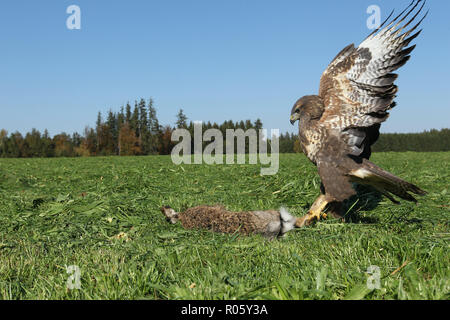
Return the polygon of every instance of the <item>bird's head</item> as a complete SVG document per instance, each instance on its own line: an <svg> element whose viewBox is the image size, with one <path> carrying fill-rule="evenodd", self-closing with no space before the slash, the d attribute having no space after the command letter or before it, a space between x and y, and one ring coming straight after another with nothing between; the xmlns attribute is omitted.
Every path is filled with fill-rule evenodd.
<svg viewBox="0 0 450 320"><path fill-rule="evenodd" d="M323 103L321 98L317 96L304 96L298 100L294 105L291 111L290 121L293 126L297 120L303 119L305 120L306 118L311 120L320 118L323 112Z"/></svg>
<svg viewBox="0 0 450 320"><path fill-rule="evenodd" d="M296 121L300 120L303 103L302 99L299 99L294 105L292 108L290 118L290 122L293 126L294 125Z"/></svg>

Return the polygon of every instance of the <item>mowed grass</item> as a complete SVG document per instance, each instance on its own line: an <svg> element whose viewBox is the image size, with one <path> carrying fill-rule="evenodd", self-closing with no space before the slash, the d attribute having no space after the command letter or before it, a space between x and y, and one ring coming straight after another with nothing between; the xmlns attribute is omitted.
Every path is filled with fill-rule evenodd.
<svg viewBox="0 0 450 320"><path fill-rule="evenodd" d="M450 298L449 241L450 202L448 189L450 153L379 153L373 155L373 161L393 173L418 185L430 193L416 204L404 202L397 206L369 189L360 189L360 198L350 199L345 223L331 219L303 229L298 229L275 241L268 241L259 236L244 237L211 233L203 230L185 230L179 225L169 225L158 210L161 205L170 205L177 210L203 204L222 204L233 210L276 209L283 205L297 216L305 214L319 192L319 180L315 167L302 155L281 155L279 173L272 176L260 176L260 165L173 165L169 156L54 159L0 159L0 299L446 299ZM77 265L81 272L81 289L69 289L67 267ZM377 274L368 273L369 266L378 266L380 275L379 290L366 284L376 284Z"/></svg>

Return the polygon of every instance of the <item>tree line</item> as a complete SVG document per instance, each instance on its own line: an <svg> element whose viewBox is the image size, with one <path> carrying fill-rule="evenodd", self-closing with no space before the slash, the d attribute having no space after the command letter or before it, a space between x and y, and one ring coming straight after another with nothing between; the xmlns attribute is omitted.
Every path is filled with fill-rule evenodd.
<svg viewBox="0 0 450 320"><path fill-rule="evenodd" d="M187 117L181 108L178 112L175 125L160 125L153 99L135 101L133 108L129 103L121 107L119 112L109 111L104 117L99 111L94 129L87 126L82 134L76 132L71 135L64 132L51 137L46 129L43 133L34 128L24 136L18 132L9 133L4 129L0 130L0 157L7 158L102 156L108 156L117 155L121 156L142 155L165 155L170 154L175 143L171 141L173 131L178 128L183 128L189 130L193 138L194 124ZM386 151L450 151L450 129L442 129L410 134L381 134L379 139L373 148L375 152ZM220 130L225 138L227 129L259 130L263 128L263 122L258 118L256 121L246 120L235 122L227 120L220 124L208 122L201 123L203 131L213 128ZM287 133L279 135L279 153L288 153L301 152L300 145L297 134ZM248 139L246 139L246 150L248 151Z"/></svg>
<svg viewBox="0 0 450 320"><path fill-rule="evenodd" d="M172 140L172 134L175 129L180 128L186 129L194 136L194 124L187 117L181 108L176 117L176 122L174 126L160 124L153 99L135 101L133 109L129 103L121 107L119 112L114 112L110 109L104 117L99 111L94 129L87 126L82 134L76 132L70 135L64 132L51 137L46 129L43 133L34 128L24 136L19 132L14 132L10 134L4 129L0 130L0 157L5 158L59 157L98 156L111 156L116 155L120 156L143 155L165 155L170 154L175 144ZM241 129L245 131L249 129L263 129L263 124L259 118L253 122L249 120L235 122L228 120L220 124L208 122L202 124L203 131L213 128L218 129L225 135L227 129Z"/></svg>
<svg viewBox="0 0 450 320"><path fill-rule="evenodd" d="M373 147L374 152L392 151L395 152L414 151L419 152L439 152L450 151L450 128L438 130L434 129L420 133L387 133L381 134L377 142Z"/></svg>

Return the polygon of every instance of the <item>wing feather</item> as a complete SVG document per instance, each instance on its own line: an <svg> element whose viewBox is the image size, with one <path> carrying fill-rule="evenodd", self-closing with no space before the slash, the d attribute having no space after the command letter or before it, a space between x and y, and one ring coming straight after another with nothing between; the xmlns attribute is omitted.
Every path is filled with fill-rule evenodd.
<svg viewBox="0 0 450 320"><path fill-rule="evenodd" d="M323 73L320 84L319 95L324 101L325 109L319 123L328 129L336 130L341 133L348 146L350 154L357 156L368 152L370 155L370 145L374 143L374 139L367 137L368 133L378 135L379 125L387 119L389 115L388 111L395 106L394 100L398 89L394 83L398 76L394 72L407 63L416 45L409 46L412 41L420 34L421 30L412 34L417 29L428 13L427 11L418 22L408 30L406 28L412 24L423 10L426 1L420 0L414 0L407 8L389 22L392 12L379 28L373 32L356 48L352 45L347 46L337 55ZM373 127L377 130L366 130Z"/></svg>

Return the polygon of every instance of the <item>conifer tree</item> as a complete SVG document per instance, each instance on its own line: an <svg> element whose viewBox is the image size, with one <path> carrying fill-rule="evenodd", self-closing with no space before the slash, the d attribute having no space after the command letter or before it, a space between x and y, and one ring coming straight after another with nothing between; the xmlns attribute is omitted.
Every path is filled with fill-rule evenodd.
<svg viewBox="0 0 450 320"><path fill-rule="evenodd" d="M98 156L101 152L101 147L103 144L102 138L101 137L103 133L102 132L102 116L100 111L99 111L97 116L96 127L96 136L97 134L96 142L97 140L96 149L96 153Z"/></svg>
<svg viewBox="0 0 450 320"><path fill-rule="evenodd" d="M184 113L183 109L180 109L177 115L176 127L179 128L187 128L187 119L188 119Z"/></svg>
<svg viewBox="0 0 450 320"><path fill-rule="evenodd" d="M134 109L130 120L130 129L135 131L135 135L138 139L140 138L139 117L139 110L137 101L135 101Z"/></svg>
<svg viewBox="0 0 450 320"><path fill-rule="evenodd" d="M121 126L125 123L125 119L124 108L122 105L119 114L118 112L117 119L117 130L120 130Z"/></svg>
<svg viewBox="0 0 450 320"><path fill-rule="evenodd" d="M148 117L146 104L145 100L141 98L139 104L138 103L139 113L139 136L142 152L145 156L151 152L151 140L149 128L149 121Z"/></svg>
<svg viewBox="0 0 450 320"><path fill-rule="evenodd" d="M132 115L131 112L131 107L129 103L129 101L126 106L125 121L126 123L130 124Z"/></svg>
<svg viewBox="0 0 450 320"><path fill-rule="evenodd" d="M54 157L55 155L55 146L52 139L49 134L47 129L45 129L43 134L42 137L42 141L44 152L44 157ZM95 135L95 132L92 133ZM95 153L95 148L94 151Z"/></svg>
<svg viewBox="0 0 450 320"><path fill-rule="evenodd" d="M150 143L150 154L156 154L160 148L161 141L162 137L162 129L160 125L157 117L156 110L154 106L154 102L152 98L149 99L148 107L149 121Z"/></svg>
<svg viewBox="0 0 450 320"><path fill-rule="evenodd" d="M259 130L263 128L263 124L261 120L259 118L255 121L254 126L255 130L256 128L256 130L258 134Z"/></svg>
<svg viewBox="0 0 450 320"><path fill-rule="evenodd" d="M118 153L118 149L117 144L119 132L118 131L118 124L116 114L110 109L108 113L107 124L105 128L105 130L109 131L105 134L108 136L108 142L106 146L107 150L108 150L108 154L113 155L119 154Z"/></svg>

